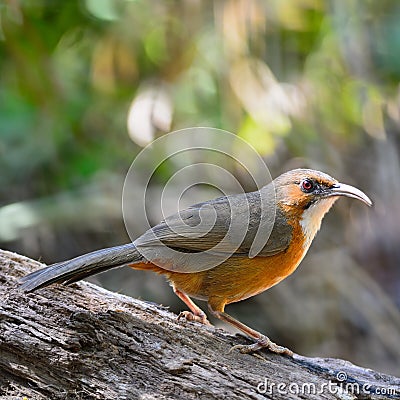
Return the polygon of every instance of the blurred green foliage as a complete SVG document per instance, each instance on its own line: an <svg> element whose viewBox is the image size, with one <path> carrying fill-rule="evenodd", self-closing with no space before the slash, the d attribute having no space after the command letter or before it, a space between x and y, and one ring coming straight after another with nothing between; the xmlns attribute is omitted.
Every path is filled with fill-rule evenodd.
<svg viewBox="0 0 400 400"><path fill-rule="evenodd" d="M105 0L68 1L34 0L2 0L0 7L0 245L51 262L104 246L127 240L119 210L123 178L134 156L151 140L172 130L194 126L210 126L232 131L250 142L266 160L273 176L297 166L315 167L360 187L374 199L375 209L369 213L346 203L336 208L336 216L329 217L315 245L315 253L335 249L339 253L350 254L364 280L354 279L354 293L361 293L354 305L356 310L362 297L375 292L372 302L377 308L376 315L388 312L389 341L378 335L382 346L368 358L364 349L375 346L377 339L373 318L354 311L324 321L325 331L318 336L315 319L307 327L302 324L301 309L283 318L261 300L251 300L248 304L268 310L271 324L260 322L259 329L271 331L299 350L342 356L397 373L400 354L391 344L398 336L400 321L398 310L384 305L400 304L399 246L400 228L399 142L400 4L397 0L372 1L274 0L181 1ZM159 295L153 276L140 286L112 273L102 283L119 290L172 304L173 300ZM331 288L315 297L317 304L322 295L343 294L347 276L332 276L329 266L321 265L315 286ZM294 289L288 282L270 291L271 302L291 309L295 300L284 303ZM158 183L165 182L171 172L167 163L158 169ZM357 347L366 331L371 333L361 346ZM344 337L349 344L344 350L339 339ZM252 316L255 312L245 308L242 314ZM313 290L301 279L310 297ZM386 290L375 289L375 281Z"/></svg>
<svg viewBox="0 0 400 400"><path fill-rule="evenodd" d="M32 198L83 184L100 169L120 171L139 149L126 133L126 118L130 103L146 86L165 91L172 106L172 122L160 127L153 121L155 135L171 129L196 125L207 125L234 131L253 144L267 157L281 149L289 149L289 155L310 158L323 165L323 160L338 160L343 149L366 145L373 139L385 136L384 123L387 114L397 122L397 86L400 73L397 56L400 40L398 22L400 7L395 1L380 2L379 8L372 2L331 3L322 1L264 2L156 2L111 0L55 2L38 0L33 2L5 1L1 8L1 107L0 112L1 140L1 197L4 203L16 198ZM317 155L308 142L320 147Z"/></svg>

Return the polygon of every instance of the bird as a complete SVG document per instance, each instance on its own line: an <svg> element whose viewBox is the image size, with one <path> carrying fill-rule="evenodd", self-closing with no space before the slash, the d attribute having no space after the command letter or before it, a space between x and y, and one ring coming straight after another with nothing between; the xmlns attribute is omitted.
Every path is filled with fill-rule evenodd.
<svg viewBox="0 0 400 400"><path fill-rule="evenodd" d="M178 317L210 326L206 314L191 298L208 302L208 311L216 318L232 325L252 340L253 344L232 346L243 353L251 353L263 349L279 354L293 356L292 351L275 343L267 336L251 328L225 312L225 306L252 297L274 286L294 272L306 254L316 234L320 228L322 219L339 197L347 197L359 200L371 207L372 202L367 195L355 187L342 183L325 173L310 169L294 169L280 175L267 185L256 191L225 196L193 205L167 218L147 231L131 243L99 250L48 266L24 276L19 287L25 292L32 292L55 283L69 284L112 268L126 265L134 269L150 271L164 275L169 282L175 294L186 304L190 311L183 311Z"/></svg>

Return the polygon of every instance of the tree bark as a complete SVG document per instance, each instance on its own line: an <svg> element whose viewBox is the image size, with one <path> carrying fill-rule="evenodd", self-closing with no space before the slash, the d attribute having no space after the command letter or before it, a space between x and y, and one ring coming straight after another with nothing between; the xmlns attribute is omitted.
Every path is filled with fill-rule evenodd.
<svg viewBox="0 0 400 400"><path fill-rule="evenodd" d="M66 287L57 285L27 295L18 290L18 278L42 266L40 263L10 252L0 251L0 394L0 398L59 399L279 399L400 399L400 379L356 366L344 360L311 358L296 355L292 358L263 351L249 356L229 349L235 344L250 343L243 336L233 336L221 330L186 321L178 321L176 316L163 307L107 291L92 284L83 282Z"/></svg>

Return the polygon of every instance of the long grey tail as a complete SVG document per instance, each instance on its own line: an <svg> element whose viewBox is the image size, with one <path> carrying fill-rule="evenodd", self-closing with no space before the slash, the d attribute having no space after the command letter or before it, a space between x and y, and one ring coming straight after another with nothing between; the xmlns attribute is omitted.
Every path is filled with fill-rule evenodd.
<svg viewBox="0 0 400 400"><path fill-rule="evenodd" d="M31 292L49 285L53 283L60 283L69 284L80 280L84 278L112 268L134 263L139 262L144 259L131 242L129 244L103 249L86 254L80 256L69 260L54 264L24 276L21 280L22 284L20 288L24 291Z"/></svg>

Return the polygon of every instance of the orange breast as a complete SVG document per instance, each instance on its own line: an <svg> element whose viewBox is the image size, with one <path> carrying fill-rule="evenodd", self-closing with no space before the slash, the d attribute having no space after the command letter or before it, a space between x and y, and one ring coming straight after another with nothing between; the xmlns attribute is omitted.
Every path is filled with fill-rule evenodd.
<svg viewBox="0 0 400 400"><path fill-rule="evenodd" d="M306 252L303 246L304 242L304 238L300 226L296 226L293 232L293 239L290 245L286 251L270 257L256 257L252 259L239 257L233 257L228 260L219 266L207 272L202 289L207 295L208 299L214 298L225 299L225 304L239 301L251 297L264 291L278 283L284 279L294 271L300 263Z"/></svg>

